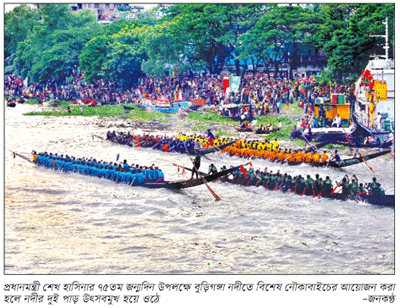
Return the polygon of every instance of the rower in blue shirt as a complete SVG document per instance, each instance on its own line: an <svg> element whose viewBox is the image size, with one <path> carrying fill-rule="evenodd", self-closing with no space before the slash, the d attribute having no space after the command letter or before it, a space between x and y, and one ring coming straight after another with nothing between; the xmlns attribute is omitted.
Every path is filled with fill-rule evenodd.
<svg viewBox="0 0 400 308"><path fill-rule="evenodd" d="M164 180L164 174L160 168L159 170L157 166L155 169L157 173L157 177L156 182L163 182Z"/></svg>
<svg viewBox="0 0 400 308"><path fill-rule="evenodd" d="M137 175L137 183L140 184L144 184L145 182L145 178L143 172L135 174Z"/></svg>

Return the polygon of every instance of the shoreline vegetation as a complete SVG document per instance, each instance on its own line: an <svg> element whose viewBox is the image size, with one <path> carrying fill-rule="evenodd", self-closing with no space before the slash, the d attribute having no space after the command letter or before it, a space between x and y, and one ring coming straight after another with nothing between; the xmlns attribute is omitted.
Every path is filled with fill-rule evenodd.
<svg viewBox="0 0 400 308"><path fill-rule="evenodd" d="M122 104L114 105L91 106L81 105L74 105L70 102L65 101L61 101L54 107L42 105L45 110L23 113L27 116L54 116L58 117L67 116L76 116L110 118L114 118L142 123L153 122L160 124L167 130L175 129L184 130L189 130L194 134L203 134L210 128L215 135L228 138L233 137L238 137L240 133L233 128L240 126L239 123L211 111L211 109L187 113L183 118L178 118L178 114L167 114L147 111L140 107L134 104L125 104L126 106L134 108L128 111L124 109ZM256 127L270 125L277 127L279 120L282 124L282 129L279 131L272 132L267 135L254 135L246 133L247 136L252 136L262 140L272 140L276 139L281 143L288 147L297 148L303 148L305 141L300 139L291 139L290 134L298 119L304 116L303 109L297 106L298 100L295 100L294 103L282 108L280 114L267 115L261 116L256 115L257 124ZM326 150L337 149L348 149L348 147L341 145L327 145ZM40 105L36 99L25 100L25 104ZM80 112L80 106L83 106L83 113ZM70 107L70 112L68 112L68 107Z"/></svg>
<svg viewBox="0 0 400 308"><path fill-rule="evenodd" d="M170 114L147 111L140 107L134 104L126 104L124 105L135 108L128 111L124 109L122 104L115 105L89 106L83 105L74 105L65 101L61 101L54 107L42 105L48 110L30 112L23 114L27 116L85 116L114 117L143 122L154 120L160 121L161 124L172 124L176 119L177 114ZM231 128L239 126L239 123L213 112L210 109L202 112L193 112L187 113L185 117L179 120L187 128L189 124L190 129L196 131L204 131L210 128L213 124L227 126ZM274 138L281 139L285 139L290 138L290 133L298 118L301 117L301 107L291 107L291 111L287 110L287 112L283 111L281 115L273 114L275 115L254 116L257 121L257 127L261 124L264 126L269 124L277 127L278 122L281 121L283 127L281 131L273 132L267 135ZM28 100L24 103L41 105L35 100ZM228 131L222 131L219 135L224 136L233 135ZM80 106L84 109L83 114L80 113ZM234 136L240 133L235 131ZM70 112L66 109L70 107ZM296 111L293 116L293 110Z"/></svg>

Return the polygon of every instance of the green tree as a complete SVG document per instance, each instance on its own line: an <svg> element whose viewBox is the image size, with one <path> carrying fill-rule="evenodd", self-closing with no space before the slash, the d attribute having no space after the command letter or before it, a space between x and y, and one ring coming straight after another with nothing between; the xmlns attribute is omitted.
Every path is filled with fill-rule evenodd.
<svg viewBox="0 0 400 308"><path fill-rule="evenodd" d="M135 21L129 21L122 19L109 24L102 27L101 32L85 44L79 57L79 66L80 70L84 73L84 79L90 83L103 78L104 73L103 70L103 66L104 62L107 58L107 49L114 40L113 36L119 33L123 29L128 29L131 27L136 27L142 23Z"/></svg>
<svg viewBox="0 0 400 308"><path fill-rule="evenodd" d="M102 70L103 64L107 57L107 47L112 39L107 37L104 35L95 37L86 43L79 57L79 66L80 70L84 73L84 78L87 82L91 83L101 79L103 75L103 71Z"/></svg>
<svg viewBox="0 0 400 308"><path fill-rule="evenodd" d="M130 28L126 28L113 36L113 41L107 47L107 55L102 68L104 78L118 83L121 87L126 89L132 87L138 83L139 78L143 77L143 73L141 69L142 62L147 59L140 42L138 32L134 24Z"/></svg>
<svg viewBox="0 0 400 308"><path fill-rule="evenodd" d="M26 4L23 4L6 13L4 17L4 57L7 58L15 54L19 43L24 41L27 37L30 32L39 24L39 14L37 10L32 10L28 8Z"/></svg>
<svg viewBox="0 0 400 308"><path fill-rule="evenodd" d="M232 59L235 61L237 74L239 69L239 59L238 57L239 49L237 49L240 36L256 24L257 16L261 15L262 5L258 4L195 4L178 4L173 6L168 9L168 14L164 19L175 21L177 25L175 35L187 46L185 55L190 59L196 61L201 61L206 63L210 72L215 73L219 73L227 60Z"/></svg>
<svg viewBox="0 0 400 308"><path fill-rule="evenodd" d="M248 31L247 45L252 42L257 45L257 49L265 64L273 63L276 74L279 70L279 66L286 58L290 64L289 78L292 78L292 71L298 68L300 50L299 45L308 43L307 36L316 33L318 17L311 10L297 6L272 6L266 12L264 16L260 18L253 30Z"/></svg>
<svg viewBox="0 0 400 308"><path fill-rule="evenodd" d="M321 15L322 20L317 31L312 38L316 45L322 48L328 59L328 64L337 80L355 74L359 74L368 61L370 54L374 53L383 54L382 48L378 46L383 44L383 39L370 37L368 33L379 34L384 34L385 29L382 23L387 16L389 20L389 35L391 43L391 52L393 49L393 44L394 4L375 3L361 4L356 3L354 4L323 4Z"/></svg>
<svg viewBox="0 0 400 308"><path fill-rule="evenodd" d="M101 30L101 26L96 21L96 16L88 10L80 11L72 13L68 5L62 4L42 4L39 11L42 17L42 24L34 28L25 41L18 46L14 63L16 67L18 74L25 78L29 74L35 82L45 82L51 79L56 80L64 80L64 78L78 68L79 62L79 56L83 48L88 41Z"/></svg>
<svg viewBox="0 0 400 308"><path fill-rule="evenodd" d="M137 30L138 37L141 43L142 52L147 55L148 59L142 63L142 68L145 73L152 76L162 77L165 73L165 69L166 65L173 68L176 73L204 69L204 62L198 61L194 61L188 57L186 55L187 46L183 43L180 37L176 36L176 29L178 25L176 21L165 21L154 26L146 26ZM177 67L179 71L175 71Z"/></svg>

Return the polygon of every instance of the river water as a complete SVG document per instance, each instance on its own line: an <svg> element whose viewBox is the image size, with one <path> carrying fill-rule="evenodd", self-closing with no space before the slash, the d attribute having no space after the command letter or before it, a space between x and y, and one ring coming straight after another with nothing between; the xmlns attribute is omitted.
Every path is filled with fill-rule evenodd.
<svg viewBox="0 0 400 308"><path fill-rule="evenodd" d="M179 173L173 163L190 166L189 157L180 154L159 152L149 149L131 148L92 138L92 134L104 136L108 129L115 129L115 120L106 120L95 117L58 117L22 116L26 112L40 107L17 104L16 108L5 108L5 274L394 274L394 210L364 203L334 201L267 191L260 187L241 187L223 183L210 183L211 187L223 200L217 203L204 185L176 192L163 189L153 190L116 184L108 180L93 178L77 174L64 174L33 165L19 157L13 158L9 150L27 154L34 150L114 161L119 153L120 160L143 165L157 164L164 171L166 180L185 179L190 175ZM252 161L255 168L278 170L291 174L330 175L333 180L339 180L346 174L356 174L361 182L370 182L374 175L389 194L394 192L394 159L385 156L368 162L375 174L363 164L339 170L306 166L291 167L258 160ZM206 171L211 161L219 167L242 164L245 160L212 154L209 160L203 159L200 170Z"/></svg>

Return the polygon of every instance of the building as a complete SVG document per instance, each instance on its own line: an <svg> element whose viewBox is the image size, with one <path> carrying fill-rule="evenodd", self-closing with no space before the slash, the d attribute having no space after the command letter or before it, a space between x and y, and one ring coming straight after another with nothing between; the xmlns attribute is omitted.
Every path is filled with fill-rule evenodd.
<svg viewBox="0 0 400 308"><path fill-rule="evenodd" d="M163 9L164 9L174 5L175 4L157 4L157 9L156 16L154 16L158 19L163 18L161 17L165 16L165 13L160 10Z"/></svg>
<svg viewBox="0 0 400 308"><path fill-rule="evenodd" d="M95 10L97 14L99 21L110 21L117 20L121 18L138 19L138 13L143 12L145 8L142 6L136 4L114 3L76 3L71 5L73 11L77 11L83 9L88 9ZM130 8L123 11L118 10L118 7L122 7L120 6L125 6Z"/></svg>

